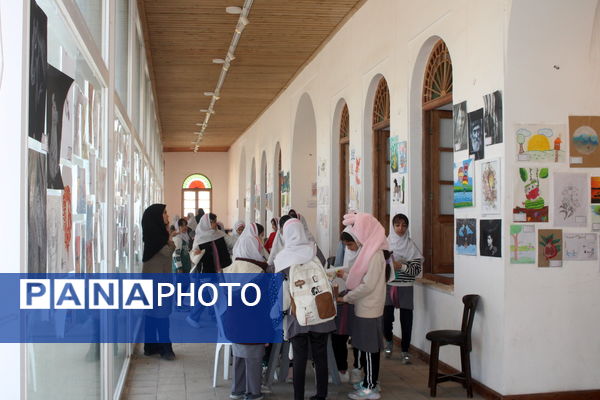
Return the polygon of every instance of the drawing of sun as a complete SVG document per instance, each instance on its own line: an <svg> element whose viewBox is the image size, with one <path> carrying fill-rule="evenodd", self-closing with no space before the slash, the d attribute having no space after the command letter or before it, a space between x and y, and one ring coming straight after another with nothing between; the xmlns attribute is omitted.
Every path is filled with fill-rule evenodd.
<svg viewBox="0 0 600 400"><path fill-rule="evenodd" d="M550 143L548 139L545 135L541 134L537 134L532 136L532 138L528 141L527 146L527 151L546 151L550 150Z"/></svg>

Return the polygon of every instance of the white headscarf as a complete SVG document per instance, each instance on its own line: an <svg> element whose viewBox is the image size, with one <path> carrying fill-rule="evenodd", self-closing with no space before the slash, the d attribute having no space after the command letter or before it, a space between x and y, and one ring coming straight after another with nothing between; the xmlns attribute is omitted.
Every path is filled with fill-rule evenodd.
<svg viewBox="0 0 600 400"><path fill-rule="evenodd" d="M258 236L258 230L255 223L251 223L246 225L244 230L238 239L233 249L233 259L244 258L262 262L266 261L262 255L262 244Z"/></svg>
<svg viewBox="0 0 600 400"><path fill-rule="evenodd" d="M304 228L307 239L313 242L314 243L316 243L316 241L314 237L310 231L308 225L307 221L305 217L299 213L297 213L299 221L300 220L301 221Z"/></svg>
<svg viewBox="0 0 600 400"><path fill-rule="evenodd" d="M274 264L275 257L283 250L284 246L283 238L281 233L282 229L280 228L279 228L276 233L271 249L271 251L268 258L268 262L269 266Z"/></svg>
<svg viewBox="0 0 600 400"><path fill-rule="evenodd" d="M360 251L360 247L355 251L349 250L346 246L344 249L344 253L343 266L349 270L353 265ZM360 246L360 243L356 237L353 231L351 226L348 226L342 231L350 234L358 246Z"/></svg>
<svg viewBox="0 0 600 400"><path fill-rule="evenodd" d="M192 213L188 213L187 218L188 226L191 230L195 231L198 225L195 219L195 215Z"/></svg>
<svg viewBox="0 0 600 400"><path fill-rule="evenodd" d="M393 228L392 228L388 237L389 249L394 252L392 255L395 261L404 262L419 259L423 260L424 258L422 254L415 244L410 238L408 231L402 236L398 235Z"/></svg>
<svg viewBox="0 0 600 400"><path fill-rule="evenodd" d="M280 251L275 258L274 262L275 266L275 272L279 272L293 265L303 264L313 259L316 255L316 245L307 238L304 228L300 220L292 218L286 222L283 228L283 240L285 244L284 249Z"/></svg>
<svg viewBox="0 0 600 400"><path fill-rule="evenodd" d="M242 235L237 233L237 231L240 226L244 226L246 225L244 221L242 220L238 220L233 226L232 236L236 238L238 238ZM241 233L243 234L245 230Z"/></svg>
<svg viewBox="0 0 600 400"><path fill-rule="evenodd" d="M216 229L212 229L210 224L209 213L202 216L196 228L195 237L194 236L193 249L197 246L205 243L214 241L220 238L224 237L225 233L222 231Z"/></svg>
<svg viewBox="0 0 600 400"><path fill-rule="evenodd" d="M176 214L173 219L172 224L172 226L176 229L174 230L179 230L178 222L180 218L179 215Z"/></svg>

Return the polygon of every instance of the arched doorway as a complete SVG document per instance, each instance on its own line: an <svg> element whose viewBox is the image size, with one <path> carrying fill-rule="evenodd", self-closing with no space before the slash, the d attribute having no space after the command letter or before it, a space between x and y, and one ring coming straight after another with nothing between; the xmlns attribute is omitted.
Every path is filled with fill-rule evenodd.
<svg viewBox="0 0 600 400"><path fill-rule="evenodd" d="M389 148L390 126L390 99L388 86L385 78L381 78L378 84L377 90L374 98L372 120L373 142L373 154L372 158L373 172L373 214L384 227L387 233L389 231L390 217L390 171Z"/></svg>
<svg viewBox="0 0 600 400"><path fill-rule="evenodd" d="M291 206L305 216L311 232L315 232L316 225L316 192L317 172L316 149L316 121L314 109L312 101L309 95L305 93L301 97L299 101L295 118L292 144L290 181L291 193Z"/></svg>
<svg viewBox="0 0 600 400"><path fill-rule="evenodd" d="M339 118L339 122L336 139L337 143L339 159L338 165L339 177L339 187L338 191L339 195L339 212L340 230L343 230L342 216L347 213L350 196L350 140L349 136L350 132L349 111L346 101L342 101L343 106Z"/></svg>
<svg viewBox="0 0 600 400"><path fill-rule="evenodd" d="M278 141L275 147L273 169L273 211L273 216L278 217L282 216L281 207L281 194L282 172L281 149Z"/></svg>
<svg viewBox="0 0 600 400"><path fill-rule="evenodd" d="M453 197L453 127L452 104L452 63L447 47L443 40L439 40L433 47L426 65L422 93L423 124L423 156L422 160L423 182L423 198L425 203L423 211L424 241L425 262L424 271L434 274L452 274L454 270L454 220Z"/></svg>

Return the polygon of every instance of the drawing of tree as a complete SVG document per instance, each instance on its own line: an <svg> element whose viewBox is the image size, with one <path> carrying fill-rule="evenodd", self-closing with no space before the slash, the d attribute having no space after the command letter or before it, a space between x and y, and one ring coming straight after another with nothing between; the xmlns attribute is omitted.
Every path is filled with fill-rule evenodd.
<svg viewBox="0 0 600 400"><path fill-rule="evenodd" d="M514 261L518 260L519 235L523 230L523 226L521 225L511 225L510 228L510 233L513 239L514 243Z"/></svg>

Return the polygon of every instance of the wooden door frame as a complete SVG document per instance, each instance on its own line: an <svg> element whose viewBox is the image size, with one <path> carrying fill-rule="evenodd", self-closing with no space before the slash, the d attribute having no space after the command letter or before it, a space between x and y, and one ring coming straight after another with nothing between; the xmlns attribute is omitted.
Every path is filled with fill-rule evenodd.
<svg viewBox="0 0 600 400"><path fill-rule="evenodd" d="M375 124L374 123L372 133L372 158L373 180L373 191L372 196L373 214L376 218L383 226L387 234L389 230L390 220L384 222L383 224L380 218L381 208L380 199L378 195L378 189L382 179L385 180L385 174L381 175L381 170L380 165L381 159L377 149L380 138L379 135L383 134L383 132L387 132L388 141L390 134L390 120L385 120Z"/></svg>
<svg viewBox="0 0 600 400"><path fill-rule="evenodd" d="M346 227L343 224L343 217L346 213L348 201L349 200L346 196L346 186L349 182L350 178L348 173L349 171L349 160L346 156L345 149L347 146L349 151L349 137L340 138L339 145L339 190L340 196L339 194L340 226L340 230L342 230Z"/></svg>

